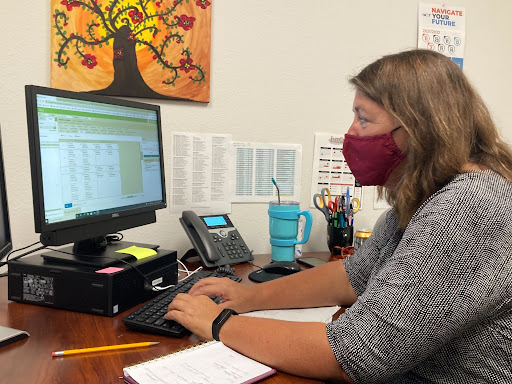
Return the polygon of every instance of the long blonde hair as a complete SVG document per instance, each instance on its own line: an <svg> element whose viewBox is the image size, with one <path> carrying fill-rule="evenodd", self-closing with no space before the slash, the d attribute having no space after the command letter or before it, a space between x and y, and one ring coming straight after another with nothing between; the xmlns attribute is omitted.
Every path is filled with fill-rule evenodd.
<svg viewBox="0 0 512 384"><path fill-rule="evenodd" d="M496 127L484 102L473 88L460 68L451 59L430 50L412 50L385 56L364 68L359 74L349 80L364 95L381 106L399 120L402 126L408 134L407 162L403 177L395 190L379 188L379 194L385 193L387 201L393 206L398 216L400 228L404 230L413 215L423 202L460 172L466 163L471 162L490 168L508 179L512 181L512 152L508 145L500 138Z"/></svg>

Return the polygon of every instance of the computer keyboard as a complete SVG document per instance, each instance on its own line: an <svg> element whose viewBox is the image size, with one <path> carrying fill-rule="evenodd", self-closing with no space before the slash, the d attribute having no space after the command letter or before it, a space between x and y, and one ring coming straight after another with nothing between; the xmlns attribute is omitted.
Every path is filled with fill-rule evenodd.
<svg viewBox="0 0 512 384"><path fill-rule="evenodd" d="M194 284L202 278L211 277L227 277L237 282L241 282L241 278L230 274L202 270L193 274L154 298L138 309L132 312L122 319L123 323L130 329L143 332L159 334L174 337L182 337L190 332L180 324L171 320L167 320L163 317L167 312L167 308L170 303L178 293L187 293ZM213 298L214 301L219 302L220 298Z"/></svg>

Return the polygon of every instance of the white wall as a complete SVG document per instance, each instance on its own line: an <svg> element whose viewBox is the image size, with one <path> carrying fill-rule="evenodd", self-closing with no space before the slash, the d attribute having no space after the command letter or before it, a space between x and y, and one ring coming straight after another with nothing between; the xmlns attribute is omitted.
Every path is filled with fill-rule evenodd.
<svg viewBox="0 0 512 384"><path fill-rule="evenodd" d="M213 0L212 20L211 102L207 104L181 101L142 100L162 105L163 137L167 151L166 165L167 189L170 181L170 132L187 129L192 132L231 133L235 141L300 143L303 147L303 166L301 208L308 208L313 191L309 191L311 183L314 132L346 132L352 120L351 108L353 93L347 83L347 77L382 55L416 47L418 2L409 0L367 0L355 1L325 0L313 1L299 0L261 1ZM49 86L50 60L50 0L22 4L5 0L2 9L0 71L2 78L0 93L0 116L14 247L19 248L37 241L39 237L34 231L24 93L24 84ZM512 76L509 70L512 42L512 2L499 0L455 0L446 4L466 7L466 41L464 70L487 102L506 139L512 142L512 117L507 96L512 88ZM175 215L167 209L157 212L157 223L124 232L126 240L158 243L164 248L177 250L180 257L190 245ZM269 253L267 204L233 204L231 218L255 253ZM372 209L374 188L364 189L364 209L356 215L355 228L371 227L382 211ZM313 211L315 221L310 240L303 250L326 250L325 222L319 212Z"/></svg>

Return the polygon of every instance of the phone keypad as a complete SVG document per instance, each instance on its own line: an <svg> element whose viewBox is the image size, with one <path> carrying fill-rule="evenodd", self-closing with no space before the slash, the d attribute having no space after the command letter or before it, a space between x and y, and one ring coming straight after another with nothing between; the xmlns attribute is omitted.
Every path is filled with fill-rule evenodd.
<svg viewBox="0 0 512 384"><path fill-rule="evenodd" d="M250 253L245 243L237 231L230 231L232 232L222 234L212 233L213 242L220 243L217 247L223 256L235 261L241 259L247 259ZM226 236L222 235L226 234Z"/></svg>

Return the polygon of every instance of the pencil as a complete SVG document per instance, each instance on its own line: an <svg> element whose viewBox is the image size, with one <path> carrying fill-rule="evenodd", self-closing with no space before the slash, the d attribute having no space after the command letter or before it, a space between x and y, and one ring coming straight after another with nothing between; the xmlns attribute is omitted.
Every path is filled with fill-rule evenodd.
<svg viewBox="0 0 512 384"><path fill-rule="evenodd" d="M55 357L77 354L93 352L105 351L125 349L133 348L150 346L155 345L160 343L158 342L141 342L139 343L123 344L106 346L89 348L78 349L66 350L62 351L52 352L52 356Z"/></svg>

